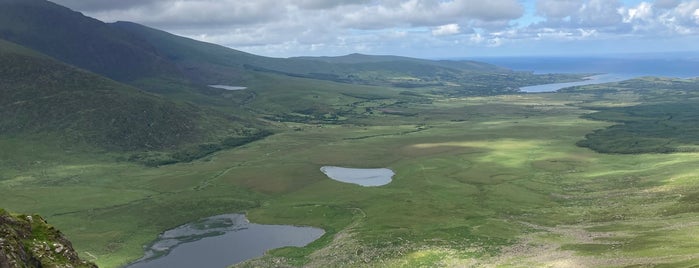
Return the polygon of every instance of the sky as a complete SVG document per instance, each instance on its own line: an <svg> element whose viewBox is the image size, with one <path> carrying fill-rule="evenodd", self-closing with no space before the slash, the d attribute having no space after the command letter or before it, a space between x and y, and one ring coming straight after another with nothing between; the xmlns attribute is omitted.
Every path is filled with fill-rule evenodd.
<svg viewBox="0 0 699 268"><path fill-rule="evenodd" d="M398 55L425 58L452 58L510 56L549 56L572 55L581 56L624 53L699 51L699 0L263 0L51 0L106 22L132 21L187 37L217 44L260 55L279 57L304 56L333 56L353 53Z"/></svg>

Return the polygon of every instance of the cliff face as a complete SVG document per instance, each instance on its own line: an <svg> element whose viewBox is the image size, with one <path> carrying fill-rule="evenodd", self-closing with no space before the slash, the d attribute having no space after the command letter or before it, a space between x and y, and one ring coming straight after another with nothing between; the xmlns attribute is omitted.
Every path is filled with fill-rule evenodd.
<svg viewBox="0 0 699 268"><path fill-rule="evenodd" d="M41 217L37 215L12 215L0 208L0 268L29 267L98 267L94 264L80 259L74 250L71 243L58 230L51 226Z"/></svg>

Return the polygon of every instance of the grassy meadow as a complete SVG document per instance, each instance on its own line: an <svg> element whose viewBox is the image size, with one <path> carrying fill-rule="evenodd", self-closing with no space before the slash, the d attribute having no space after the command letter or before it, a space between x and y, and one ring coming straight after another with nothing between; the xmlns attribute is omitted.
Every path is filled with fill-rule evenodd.
<svg viewBox="0 0 699 268"><path fill-rule="evenodd" d="M575 144L588 134L616 123L583 117L594 112L589 105L613 107L639 100L628 96L628 92L577 92L470 97L445 97L427 89L416 89L407 94L401 89L343 85L326 82L307 83L302 79L286 81L283 88L269 79L249 87L255 94L242 106L258 111L277 134L232 149L222 150L193 162L151 167L123 160L123 156L86 147L67 147L41 139L2 138L0 156L0 199L5 210L40 214L66 234L83 257L103 267L119 267L142 256L144 246L163 231L202 217L243 211L255 223L317 226L326 230L326 235L304 248L283 248L270 251L265 257L240 264L248 267L291 265L313 267L354 266L407 267L461 266L548 267L663 265L678 267L699 266L699 187L696 183L699 153L602 154ZM363 187L327 179L318 168L327 165L394 169L393 183L379 187ZM233 98L242 92L229 92L221 98Z"/></svg>

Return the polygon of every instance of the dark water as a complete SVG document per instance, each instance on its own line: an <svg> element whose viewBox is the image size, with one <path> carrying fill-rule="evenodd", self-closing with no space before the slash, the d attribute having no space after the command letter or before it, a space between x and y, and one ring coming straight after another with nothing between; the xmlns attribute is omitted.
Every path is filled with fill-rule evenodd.
<svg viewBox="0 0 699 268"><path fill-rule="evenodd" d="M160 235L154 244L147 249L145 257L137 262L126 267L131 268L160 267L176 268L205 267L226 267L250 259L261 256L268 250L288 246L304 246L320 237L325 233L322 229L307 227L300 227L284 225L265 225L249 223L245 216L240 214L227 214L207 218L169 230Z"/></svg>

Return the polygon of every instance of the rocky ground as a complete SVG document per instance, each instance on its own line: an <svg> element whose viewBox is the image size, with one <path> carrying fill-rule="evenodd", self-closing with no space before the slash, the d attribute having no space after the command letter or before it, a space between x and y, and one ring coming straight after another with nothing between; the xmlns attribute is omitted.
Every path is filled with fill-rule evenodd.
<svg viewBox="0 0 699 268"><path fill-rule="evenodd" d="M73 248L71 243L63 236L61 232L51 226L41 217L37 215L13 215L1 209L0 210L0 268L29 267L97 267L95 264L81 260Z"/></svg>

